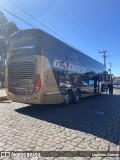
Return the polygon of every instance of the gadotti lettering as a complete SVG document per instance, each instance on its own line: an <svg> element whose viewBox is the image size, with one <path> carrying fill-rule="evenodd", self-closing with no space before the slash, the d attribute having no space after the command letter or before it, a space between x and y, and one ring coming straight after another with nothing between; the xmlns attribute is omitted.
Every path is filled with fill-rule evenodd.
<svg viewBox="0 0 120 160"><path fill-rule="evenodd" d="M63 62L60 60L56 59L55 61L54 59L53 66L53 67L66 70L80 73L85 73L86 72L86 68L78 65L73 64L69 62Z"/></svg>

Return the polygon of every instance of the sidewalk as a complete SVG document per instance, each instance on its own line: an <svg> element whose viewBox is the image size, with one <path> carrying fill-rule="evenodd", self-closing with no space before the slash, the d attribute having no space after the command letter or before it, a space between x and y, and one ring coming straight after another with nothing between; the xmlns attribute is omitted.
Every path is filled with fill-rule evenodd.
<svg viewBox="0 0 120 160"><path fill-rule="evenodd" d="M7 99L7 97L5 89L0 89L0 101L8 100Z"/></svg>

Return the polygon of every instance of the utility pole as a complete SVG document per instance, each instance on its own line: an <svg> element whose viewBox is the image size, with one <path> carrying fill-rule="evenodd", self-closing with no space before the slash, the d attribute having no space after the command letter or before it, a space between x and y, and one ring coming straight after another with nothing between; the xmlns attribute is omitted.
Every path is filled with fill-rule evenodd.
<svg viewBox="0 0 120 160"><path fill-rule="evenodd" d="M106 58L107 58L106 54L107 50L103 50L102 52L98 51L100 52L98 53L103 53L104 65L106 71Z"/></svg>
<svg viewBox="0 0 120 160"><path fill-rule="evenodd" d="M112 63L108 63L110 67L109 72L110 70L110 83L111 81L111 71Z"/></svg>

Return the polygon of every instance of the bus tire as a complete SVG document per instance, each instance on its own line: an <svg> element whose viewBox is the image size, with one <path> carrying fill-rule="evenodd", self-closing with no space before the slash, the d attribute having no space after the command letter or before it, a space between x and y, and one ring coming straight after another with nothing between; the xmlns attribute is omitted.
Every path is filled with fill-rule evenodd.
<svg viewBox="0 0 120 160"><path fill-rule="evenodd" d="M77 90L74 92L73 103L75 103L75 104L79 102L80 100L81 95L79 90Z"/></svg>
<svg viewBox="0 0 120 160"><path fill-rule="evenodd" d="M66 91L65 95L64 96L64 105L69 105L71 102L71 92L70 91Z"/></svg>

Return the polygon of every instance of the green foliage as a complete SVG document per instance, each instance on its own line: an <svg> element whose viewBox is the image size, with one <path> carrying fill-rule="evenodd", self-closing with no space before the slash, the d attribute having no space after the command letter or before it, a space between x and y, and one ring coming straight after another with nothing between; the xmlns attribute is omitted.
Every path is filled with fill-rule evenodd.
<svg viewBox="0 0 120 160"><path fill-rule="evenodd" d="M15 23L11 22L9 22L6 26L6 33L5 31L6 38L9 38L14 32L18 31L18 29Z"/></svg>
<svg viewBox="0 0 120 160"><path fill-rule="evenodd" d="M3 59L4 56L6 59L7 46L7 42L4 38L0 38L0 57L1 55Z"/></svg>
<svg viewBox="0 0 120 160"><path fill-rule="evenodd" d="M8 22L7 18L5 16L1 10L0 13L0 24L4 24Z"/></svg>
<svg viewBox="0 0 120 160"><path fill-rule="evenodd" d="M5 79L4 76L5 78L5 72L4 74L5 68L4 69L5 63L4 65L7 54L8 40L10 36L11 35L15 32L19 30L18 29L15 23L7 21L9 20L7 19L2 11L0 11L0 81L3 83Z"/></svg>
<svg viewBox="0 0 120 160"><path fill-rule="evenodd" d="M11 36L14 32L18 31L18 29L15 23L11 22L10 23L2 12L1 10L0 13L0 55L2 56L3 55L2 52L4 52L4 54L7 50L8 38L9 40L10 34Z"/></svg>
<svg viewBox="0 0 120 160"><path fill-rule="evenodd" d="M15 23L11 22L9 22L1 10L0 13L0 37L2 37L6 39L8 39L10 35L17 31L18 29Z"/></svg>

